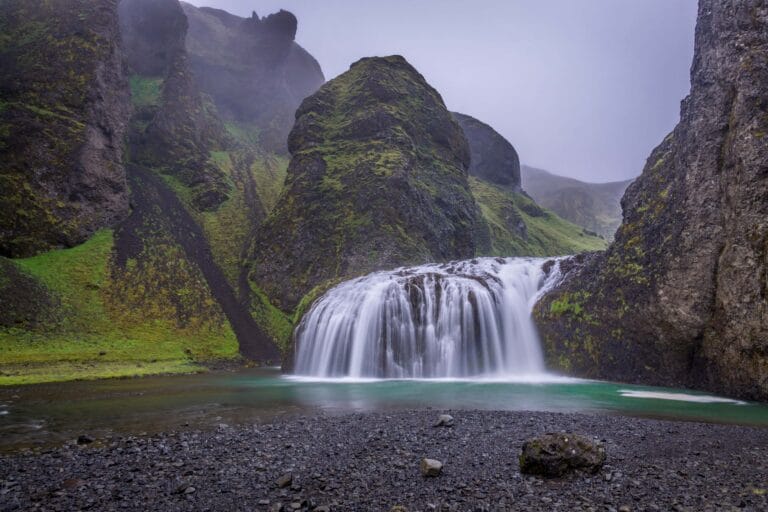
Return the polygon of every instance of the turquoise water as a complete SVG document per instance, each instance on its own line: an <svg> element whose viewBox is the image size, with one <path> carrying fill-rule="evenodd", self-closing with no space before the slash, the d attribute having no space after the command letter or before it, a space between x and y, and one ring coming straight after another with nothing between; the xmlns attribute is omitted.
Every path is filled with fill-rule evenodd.
<svg viewBox="0 0 768 512"><path fill-rule="evenodd" d="M768 427L768 405L738 401L691 391L559 378L539 379L535 382L488 381L426 381L406 380L372 381L311 381L282 376L276 368L196 375L38 385L15 388L0 388L0 450L47 445L69 441L84 433L99 437L117 434L139 434L191 428L210 428L218 425L261 422L288 415L337 414L359 411L382 411L402 409L485 409L490 410L576 412L596 414L615 414L681 420L741 424Z"/></svg>

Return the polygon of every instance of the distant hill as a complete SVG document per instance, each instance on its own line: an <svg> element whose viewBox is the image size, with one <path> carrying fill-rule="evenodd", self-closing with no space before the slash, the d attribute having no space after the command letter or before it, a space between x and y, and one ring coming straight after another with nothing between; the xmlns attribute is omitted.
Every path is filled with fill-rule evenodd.
<svg viewBox="0 0 768 512"><path fill-rule="evenodd" d="M621 198L632 180L604 183L589 183L558 175L539 169L523 165L521 169L522 187L538 204L557 213L561 217L600 235L611 241L622 219Z"/></svg>

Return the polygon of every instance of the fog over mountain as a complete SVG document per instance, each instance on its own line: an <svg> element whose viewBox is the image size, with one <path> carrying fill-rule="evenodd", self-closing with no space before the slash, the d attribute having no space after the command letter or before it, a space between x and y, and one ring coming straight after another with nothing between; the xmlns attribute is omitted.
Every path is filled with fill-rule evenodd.
<svg viewBox="0 0 768 512"><path fill-rule="evenodd" d="M350 64L363 56L402 54L442 93L449 109L477 117L495 128L515 145L523 163L587 181L616 181L638 176L651 149L673 128L678 119L679 103L688 91L696 6L695 0L590 0L575 2L568 0L496 0L473 3L455 0L364 2L347 0L191 0L194 5L211 5L246 17L254 10L261 16L286 8L302 19L296 40L318 59L328 80L347 70Z"/></svg>

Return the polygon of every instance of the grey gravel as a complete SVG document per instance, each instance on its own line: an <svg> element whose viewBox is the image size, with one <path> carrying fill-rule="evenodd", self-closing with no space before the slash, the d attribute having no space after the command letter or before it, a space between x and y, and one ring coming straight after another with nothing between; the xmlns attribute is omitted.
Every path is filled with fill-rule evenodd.
<svg viewBox="0 0 768 512"><path fill-rule="evenodd" d="M290 418L265 425L237 425L210 431L189 430L144 437L114 437L79 447L75 442L52 449L0 456L0 511L13 510L67 511L71 510L226 511L314 510L320 511L388 511L399 505L409 512L434 510L443 511L670 511L768 510L768 429L579 414L451 411L455 419L453 428L434 428L435 410ZM524 439L544 433L564 431L597 437L606 447L608 457L599 474L551 479L520 475L517 462ZM419 466L422 458L435 458L444 463L440 476L423 479ZM292 480L282 489L275 483L288 472Z"/></svg>

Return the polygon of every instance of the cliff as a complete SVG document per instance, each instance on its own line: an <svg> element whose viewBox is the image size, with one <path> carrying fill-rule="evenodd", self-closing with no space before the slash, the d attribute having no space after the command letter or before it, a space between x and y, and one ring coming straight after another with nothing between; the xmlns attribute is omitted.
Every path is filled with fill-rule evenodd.
<svg viewBox="0 0 768 512"><path fill-rule="evenodd" d="M308 291L326 281L410 263L472 258L482 243L488 243L488 234L468 184L469 146L460 128L446 108L440 95L400 56L362 59L303 102L296 114L296 122L288 141L292 156L283 196L255 239L251 279L283 310L293 310Z"/></svg>
<svg viewBox="0 0 768 512"><path fill-rule="evenodd" d="M469 168L471 191L480 208L484 220L489 228L490 244L481 250L481 255L506 256L557 256L604 249L607 245L596 234L563 219L556 214L541 207L521 189L521 168L518 155L512 144L490 126L472 117L463 114L452 113L467 138L470 151L470 163Z"/></svg>
<svg viewBox="0 0 768 512"><path fill-rule="evenodd" d="M749 398L768 399L768 176L766 172L768 120L768 11L762 2L747 0L700 0L690 94L682 103L680 124L652 153L640 177L629 187L623 199L624 219L610 248L576 266L561 285L538 303L535 312L551 367L580 376L646 383L696 387Z"/></svg>
<svg viewBox="0 0 768 512"><path fill-rule="evenodd" d="M452 113L462 129L469 143L471 156L469 170L470 175L477 177L485 181L519 192L521 187L520 162L517 152L510 142L488 125L470 116L458 113Z"/></svg>
<svg viewBox="0 0 768 512"><path fill-rule="evenodd" d="M61 0L54 2L38 0L9 0L0 3L0 174L0 255L16 257L30 255L53 248L72 246L83 242L98 229L114 224L128 215L128 194L123 163L123 142L129 110L127 85L123 75L116 1Z"/></svg>
<svg viewBox="0 0 768 512"><path fill-rule="evenodd" d="M303 99L315 92L325 81L319 65L313 57L294 41L298 24L294 15L284 10L262 18L255 14L247 20L216 9L195 7L186 3L181 3L189 21L189 29L186 40L191 69L201 90L211 96L224 120L248 125L257 134L260 146L268 151L287 153L286 141L294 121L294 114Z"/></svg>

